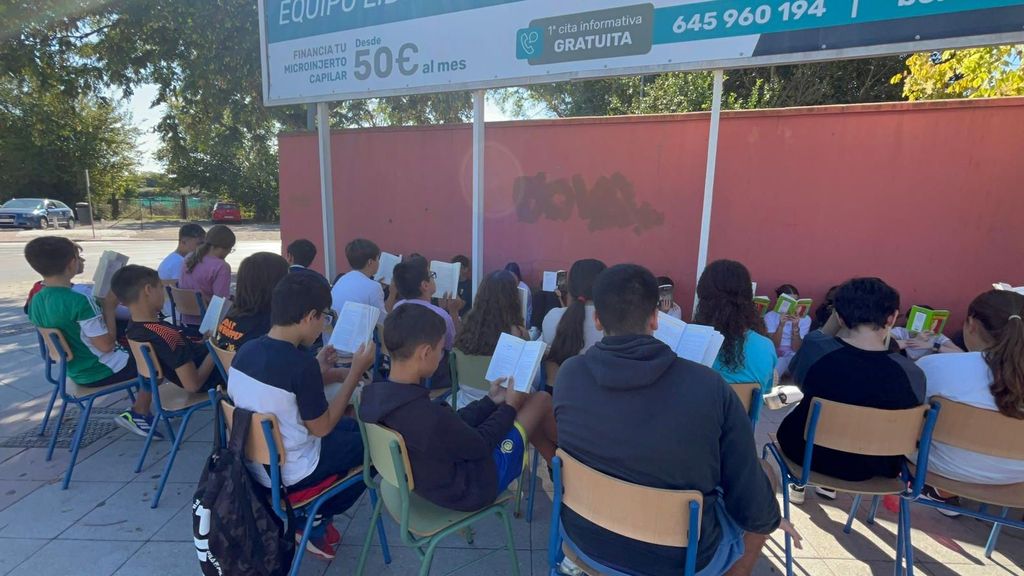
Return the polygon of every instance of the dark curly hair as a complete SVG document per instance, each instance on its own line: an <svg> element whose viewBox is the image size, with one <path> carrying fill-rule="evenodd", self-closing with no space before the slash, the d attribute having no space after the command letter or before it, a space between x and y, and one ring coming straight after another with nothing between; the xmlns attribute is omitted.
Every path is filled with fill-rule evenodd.
<svg viewBox="0 0 1024 576"><path fill-rule="evenodd" d="M764 324L754 305L751 275L742 263L729 260L718 260L708 265L697 284L698 304L694 318L695 323L712 326L725 337L720 353L721 362L728 370L736 370L745 363L744 346L747 331L750 330L762 335L766 334Z"/></svg>
<svg viewBox="0 0 1024 576"><path fill-rule="evenodd" d="M460 331L453 345L466 354L475 355L489 355L493 354L502 333L510 332L515 328L524 326L524 322L516 277L510 272L503 270L490 273L484 279L474 300L472 309L466 314Z"/></svg>

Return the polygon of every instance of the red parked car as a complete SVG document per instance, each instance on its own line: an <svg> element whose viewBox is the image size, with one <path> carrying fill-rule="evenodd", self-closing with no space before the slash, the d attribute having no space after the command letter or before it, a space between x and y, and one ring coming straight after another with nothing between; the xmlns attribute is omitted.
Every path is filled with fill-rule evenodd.
<svg viewBox="0 0 1024 576"><path fill-rule="evenodd" d="M214 223L231 222L240 222L242 219L241 212L238 204L229 202L216 202L212 211L211 218Z"/></svg>

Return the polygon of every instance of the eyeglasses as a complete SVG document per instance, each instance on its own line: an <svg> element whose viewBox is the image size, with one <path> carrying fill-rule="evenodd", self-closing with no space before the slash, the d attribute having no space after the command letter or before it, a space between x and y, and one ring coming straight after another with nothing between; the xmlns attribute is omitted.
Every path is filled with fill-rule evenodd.
<svg viewBox="0 0 1024 576"><path fill-rule="evenodd" d="M437 278L437 274L436 271L430 271L429 274L429 278L433 280Z"/></svg>
<svg viewBox="0 0 1024 576"><path fill-rule="evenodd" d="M325 317L327 321L330 325L334 325L337 319L337 315L333 309L326 309L320 313Z"/></svg>

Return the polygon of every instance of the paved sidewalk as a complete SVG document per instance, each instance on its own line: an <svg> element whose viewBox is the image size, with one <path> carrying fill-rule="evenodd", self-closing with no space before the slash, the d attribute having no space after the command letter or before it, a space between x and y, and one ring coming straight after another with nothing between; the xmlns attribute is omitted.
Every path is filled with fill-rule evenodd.
<svg viewBox="0 0 1024 576"><path fill-rule="evenodd" d="M45 448L0 448L0 575L58 575L95 576L151 574L166 576L199 574L192 540L190 499L213 440L209 416L193 420L158 509L149 509L149 502L161 472L168 442L156 443L141 474L133 471L143 440L117 429L82 450L70 489L62 492L59 482L68 460L68 451L58 449L52 462L45 462ZM805 537L804 548L796 552L798 575L843 575L892 574L895 536L895 514L883 509L874 527L858 521L851 535L841 533L849 498L827 503L809 492L806 505L793 508L794 522ZM1016 531L1005 529L993 560L986 560L982 554L989 526L969 519L948 519L929 509L913 507L913 521L919 573L932 576L1024 574L1024 541ZM28 333L0 339L0 442L38 425L50 386L42 379L34 334ZM502 530L497 520L481 523L473 546L453 535L437 555L432 574L504 576L511 573L507 551L502 549ZM366 497L347 516L336 519L343 538L337 559L329 565L307 555L302 573L308 576L352 574L370 520ZM546 550L551 506L549 493L538 493L534 523L514 520L515 542L522 575L546 575ZM377 545L372 551L367 574L416 574L417 556L402 546L394 521L385 520L394 562L385 568ZM770 542L755 574L765 575L783 572L781 539L777 534ZM761 443L778 424L780 416L768 412L757 433ZM7 310L0 306L0 322L8 322ZM126 400L113 399L120 407ZM866 505L858 518L866 517Z"/></svg>

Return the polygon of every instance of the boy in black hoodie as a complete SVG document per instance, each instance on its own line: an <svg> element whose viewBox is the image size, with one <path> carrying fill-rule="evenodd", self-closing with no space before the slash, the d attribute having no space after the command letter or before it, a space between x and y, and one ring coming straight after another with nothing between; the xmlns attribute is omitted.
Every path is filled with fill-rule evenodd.
<svg viewBox="0 0 1024 576"><path fill-rule="evenodd" d="M567 360L560 369L555 387L555 410L560 447L586 465L627 482L663 489L700 490L705 496L697 562L698 574L750 575L767 535L780 526L780 513L774 490L758 459L751 425L738 397L714 370L678 357L669 347L652 336L658 325L658 283L652 273L637 265L619 265L602 272L594 285L595 321L606 336L585 354ZM686 549L647 544L625 538L592 523L565 507L561 516L566 532L583 552L621 571L652 576L682 574Z"/></svg>
<svg viewBox="0 0 1024 576"><path fill-rule="evenodd" d="M555 427L550 396L545 393L525 394L515 391L511 380L505 390L503 379L492 383L488 396L456 412L447 406L431 402L428 389L419 383L434 372L444 351L446 322L430 309L420 306L400 306L387 316L383 330L385 347L390 351L392 362L389 380L373 383L362 391L359 415L364 422L382 425L403 435L416 481L414 492L439 506L460 511L474 511L491 504L523 471L528 438L549 461L555 450Z"/></svg>

